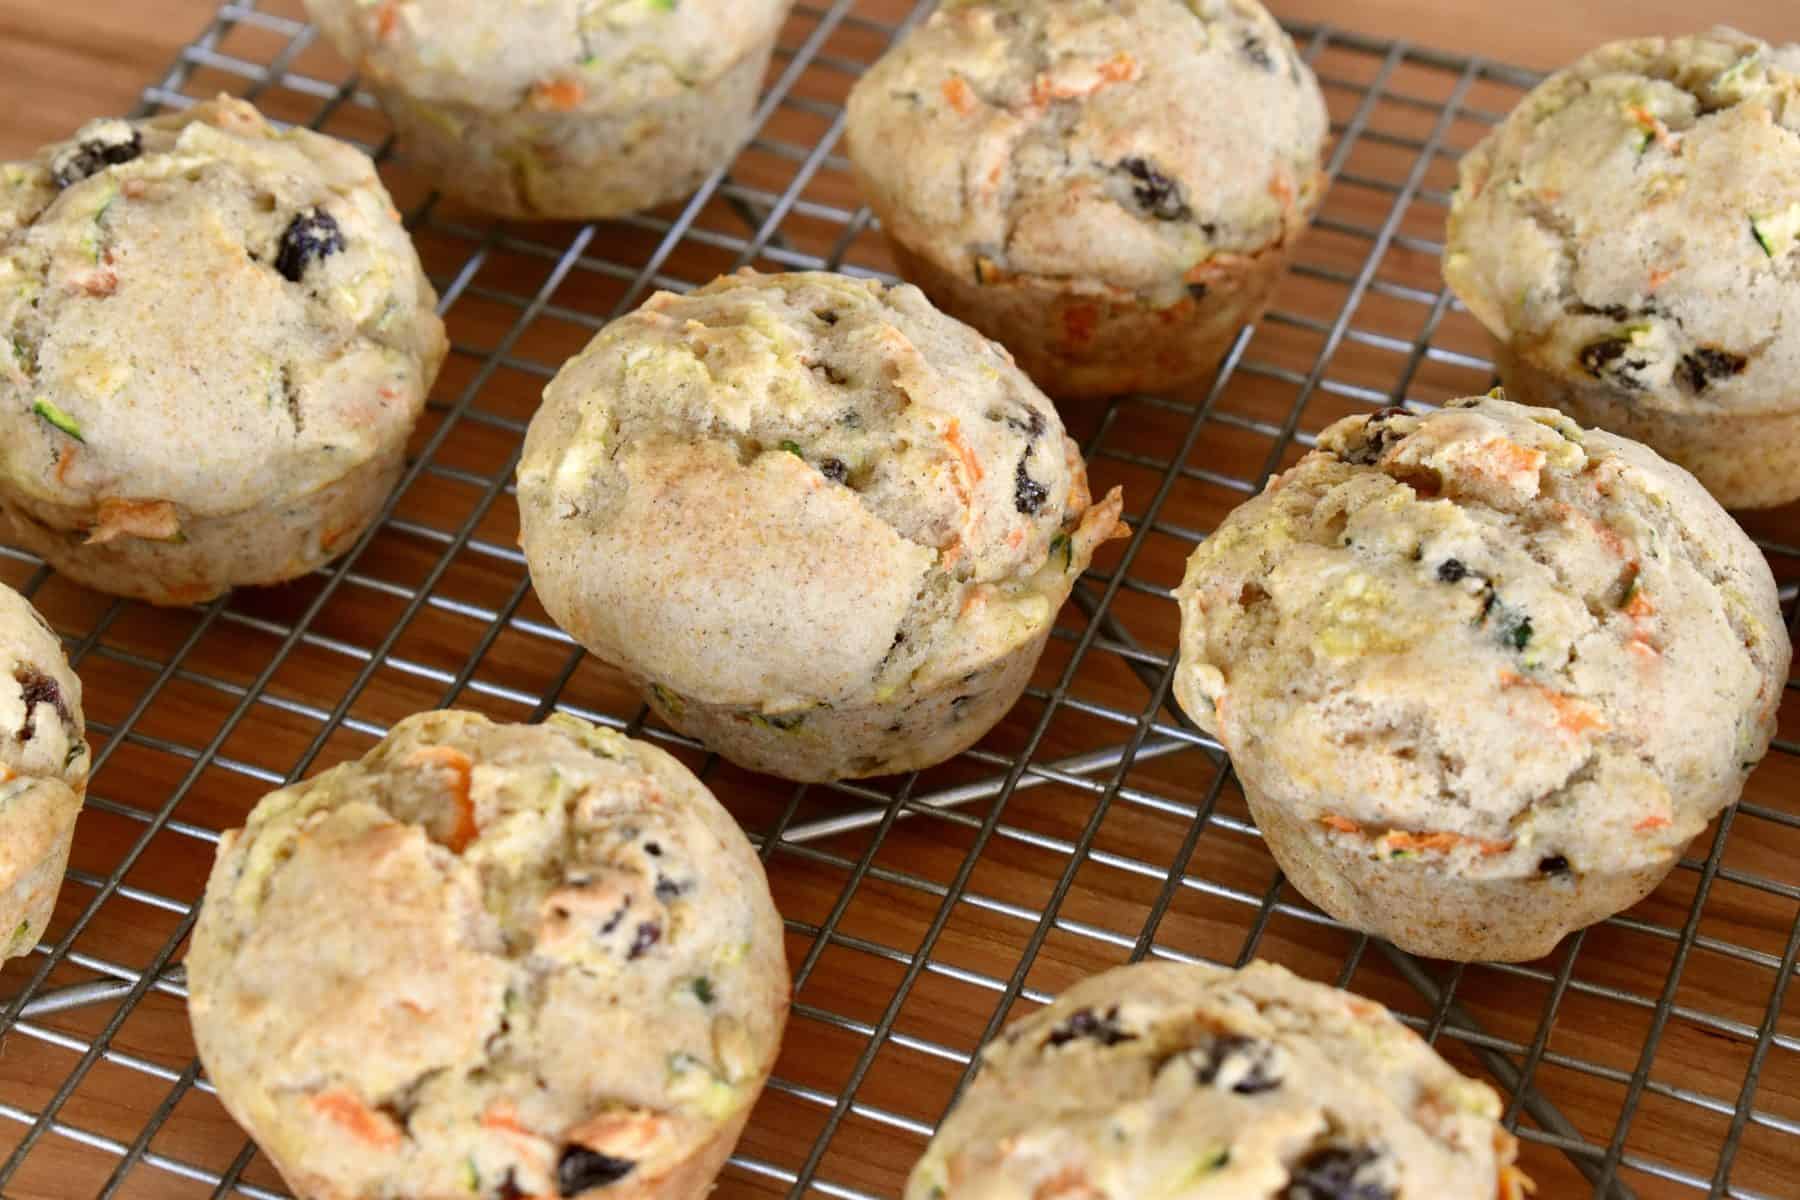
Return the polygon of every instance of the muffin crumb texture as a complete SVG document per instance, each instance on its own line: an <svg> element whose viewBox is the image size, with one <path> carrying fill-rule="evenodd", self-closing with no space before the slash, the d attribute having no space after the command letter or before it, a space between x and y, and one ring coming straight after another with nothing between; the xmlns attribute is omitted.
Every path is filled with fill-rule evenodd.
<svg viewBox="0 0 1800 1200"><path fill-rule="evenodd" d="M1563 933L1624 908L1655 886L1690 840L1736 796L1770 741L1791 654L1769 568L1754 546L1690 476L1637 445L1546 411L1491 398L1464 400L1429 416L1396 408L1339 422L1322 434L1318 449L1236 512L1193 554L1182 589L1182 661L1175 685L1184 708L1228 747L1272 850L1303 892L1336 916L1418 951L1451 958L1522 958L1545 954Z"/></svg>
<svg viewBox="0 0 1800 1200"><path fill-rule="evenodd" d="M657 749L559 715L542 727L497 725L470 714L442 712L407 719L366 757L269 796L222 842L188 960L191 1015L202 1058L223 1102L301 1194L336 1198L580 1196L702 1197L730 1149L771 1066L785 1017L787 988L781 929L757 858L727 813L683 767Z"/></svg>
<svg viewBox="0 0 1800 1200"><path fill-rule="evenodd" d="M1011 1025L981 1053L980 1071L909 1178L905 1200L1014 1200L1019 1197L1074 1196L1119 1200L1151 1196L1283 1197L1304 1200L1396 1200L1400 1197L1520 1198L1525 1181L1512 1165L1516 1144L1500 1124L1501 1100L1490 1087L1455 1073L1426 1043L1371 1000L1301 979L1278 966L1257 961L1236 972L1207 966L1154 962L1116 969L1074 985L1051 1006Z"/></svg>
<svg viewBox="0 0 1800 1200"><path fill-rule="evenodd" d="M1465 157L1449 229L1445 272L1459 297L1500 342L1502 375L1517 399L1556 405L1582 420L1640 440L1691 470L1728 506L1776 504L1800 493L1800 294L1800 46L1773 47L1730 29L1690 37L1641 39L1604 46L1537 87L1497 131Z"/></svg>
<svg viewBox="0 0 1800 1200"><path fill-rule="evenodd" d="M996 346L931 308L917 289L823 274L760 276L744 272L685 296L662 294L606 330L553 381L529 433L519 475L523 543L539 595L556 622L601 658L624 667L666 719L742 763L799 779L878 774L936 763L976 740L1017 700L1060 606L1097 545L1118 530L1119 495L1091 504L1080 456L1049 403Z"/></svg>

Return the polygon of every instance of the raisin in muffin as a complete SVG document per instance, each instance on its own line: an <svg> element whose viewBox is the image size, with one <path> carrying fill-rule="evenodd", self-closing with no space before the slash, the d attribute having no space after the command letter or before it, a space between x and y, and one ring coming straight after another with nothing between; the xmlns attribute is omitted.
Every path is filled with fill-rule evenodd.
<svg viewBox="0 0 1800 1200"><path fill-rule="evenodd" d="M1641 441L1694 474L1727 508L1769 506L1800 498L1800 172L1800 47L1776 48L1723 28L1698 37L1640 39L1603 47L1540 85L1501 126L1464 159L1451 221L1445 272L1454 291L1496 338L1501 378L1517 400L1556 406L1580 421Z"/></svg>
<svg viewBox="0 0 1800 1200"><path fill-rule="evenodd" d="M1253 0L950 0L865 75L850 95L846 138L865 196L889 237L902 271L947 311L1003 342L1040 386L1062 399L1172 388L1211 373L1242 325L1259 317L1323 191L1320 158L1328 121L1316 80L1272 18Z"/></svg>
<svg viewBox="0 0 1800 1200"><path fill-rule="evenodd" d="M1516 1142L1500 1125L1501 1101L1491 1087L1457 1074L1428 1044L1373 1001L1296 977L1279 966L1257 961L1239 970L1151 961L1110 971L1077 983L1049 1007L1013 1024L981 1052L980 1071L911 1175L905 1200L1016 1200L1057 1197L1109 1200L1204 1197L1220 1200L1387 1200L1444 1198L1517 1200L1525 1183L1512 1166Z"/></svg>
<svg viewBox="0 0 1800 1200"><path fill-rule="evenodd" d="M730 816L688 771L661 750L559 715L540 727L498 725L470 713L438 712L402 721L367 757L266 797L221 843L187 960L191 1016L198 1050L221 1099L300 1195L326 1200L603 1195L641 1200L699 1200L726 1159L771 1068L787 1011L783 933L759 860Z"/></svg>
<svg viewBox="0 0 1800 1200"><path fill-rule="evenodd" d="M534 0L378 0L307 0L307 10L383 104L400 134L406 155L448 192L491 213L519 217L598 218L624 214L684 196L729 159L748 137L758 91L790 0Z"/></svg>
<svg viewBox="0 0 1800 1200"><path fill-rule="evenodd" d="M1082 460L1051 405L996 345L933 309L917 289L820 273L763 276L744 271L684 297L663 292L604 331L554 379L530 428L518 477L523 547L544 608L578 642L631 676L664 719L738 763L803 781L908 771L947 759L978 740L1018 699L1075 579L1118 524L1119 494L1091 505Z"/></svg>
<svg viewBox="0 0 1800 1200"><path fill-rule="evenodd" d="M280 134L246 103L222 99L141 123L99 120L27 161L5 165L0 212L0 508L14 539L84 585L161 604L202 602L236 585L273 583L302 575L352 544L385 500L401 468L404 447L445 349L443 328L412 244L366 156L341 142L303 130Z"/></svg>
<svg viewBox="0 0 1800 1200"><path fill-rule="evenodd" d="M1565 415L1492 397L1459 401L1427 417L1396 409L1342 420L1323 433L1317 450L1232 514L1194 553L1180 590L1182 659L1174 683L1183 708L1226 746L1271 852L1301 892L1332 915L1414 952L1452 959L1522 960L1547 954L1562 935L1627 907L1657 886L1694 835L1735 799L1769 742L1791 655L1769 566L1751 542L1691 476L1634 442L1579 427Z"/></svg>
<svg viewBox="0 0 1800 1200"><path fill-rule="evenodd" d="M28 953L41 936L51 916L64 875L76 821L84 798L89 762L81 705L81 685L64 656L61 641L23 597L0 583L0 936L5 937L0 959Z"/></svg>

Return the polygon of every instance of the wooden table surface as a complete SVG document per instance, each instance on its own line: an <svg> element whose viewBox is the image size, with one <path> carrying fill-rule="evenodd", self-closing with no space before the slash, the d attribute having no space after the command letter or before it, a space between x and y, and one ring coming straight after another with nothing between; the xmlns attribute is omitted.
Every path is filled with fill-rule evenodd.
<svg viewBox="0 0 1800 1200"><path fill-rule="evenodd" d="M938 902L908 878L948 884L973 836L967 826L910 820L870 850L871 875L846 876L866 844L849 835L777 854L770 871L783 912L800 929L831 928L832 939L790 936L794 964L822 945L777 1074L795 1088L764 1098L743 1150L793 1170L824 1120L815 1097L837 1095ZM1791 888L1800 851L1800 755L1772 755L1751 781L1755 802L1797 820L1740 818L1678 998L1683 1009L1666 1030L1626 1152L1706 1175L1722 1141L1793 919ZM91 718L116 727L192 629L191 677L169 683L94 783L113 810L85 813L74 865L91 882L68 885L49 935L67 927L143 824L181 782L190 762L158 746L202 747L232 712L233 694L200 684L247 685L319 585L317 579L233 599L233 619L204 628L193 614L124 613L82 666ZM1138 927L1179 952L1230 959L1274 879L1253 838L1210 831L1175 858L1192 821L1125 803L1106 816L1095 839L1106 861L1082 865L1027 982L1048 993L1125 956ZM960 905L932 956L895 1028L913 1040L876 1058L856 1096L862 1105L927 1124L942 1110L958 1072L919 1046L970 1049L992 1010L993 992L960 985L952 969L1007 979L1035 914L1067 860L1043 848L1079 839L1094 795L1061 782L1020 792L1005 810L1010 834L982 853L970 890L1016 907ZM24 152L99 114L127 111L212 16L214 0L0 0L0 158ZM1642 1048L1700 872L1685 869L1631 914L1640 924L1590 930L1537 1080L1588 1143L1604 1146ZM380 672L366 691L340 647L375 647L399 622L403 598L437 564L442 542L386 531L356 568L383 586L344 588L271 684L269 695L326 707L354 690L353 718L377 727L440 701L484 630L455 611L429 607L408 618L394 654L418 669ZM1279 15L1547 69L1605 38L1695 26L1677 0L1276 0ZM1382 392L1392 385L1438 277L1429 239L1439 236L1451 157L1441 154L1420 182L1436 199L1410 205L1355 323L1386 337L1348 342L1330 358L1330 381ZM179 997L152 993L110 1040L138 1066L99 1062L61 1113L70 1125L128 1145L193 1056ZM101 908L76 950L142 970L174 930L180 902L197 896L211 853L203 838L162 833L127 880L139 892ZM560 694L597 712L630 713L635 703L617 679L590 662L566 669L567 647L508 628L479 663L479 687L461 699L506 720L530 713L495 696ZM1440 1046L1465 1071L1482 1069L1464 1020L1515 1047L1532 1042L1556 960L1534 975L1432 966L1431 978L1459 998ZM1411 1016L1431 1020L1434 1007L1348 935L1304 918L1290 889L1256 949L1314 977L1333 979L1351 958L1350 983ZM449 316L457 346L436 391L440 402L462 389L517 315L492 296L532 294L547 264L516 246L499 246ZM111 1012L103 1005L42 1018L45 1032L10 1034L0 1058L0 1103L39 1113ZM1282 425L1296 389L1268 376L1236 380L1221 406L1239 425L1209 427L1208 468L1253 479L1269 446L1242 431ZM920 1146L913 1132L852 1112L823 1162L820 1177L889 1195ZM9 1200L59 1200L101 1192L117 1158L52 1133L0 1191ZM1242 822L1244 802L1196 747L1135 766L1126 782L1142 794ZM243 1140L210 1095L188 1090L149 1152L223 1172ZM222 747L225 757L280 776L301 758L319 727L297 710L258 705ZM1388 186L1335 188L1326 213L1347 230L1379 226L1412 154L1376 137L1358 147L1349 167ZM1795 1195L1800 1140L1764 1121L1745 1128L1733 1184L1766 1195ZM504 608L520 573L498 553L461 554L436 591L467 607ZM263 787L245 775L209 769L181 803L190 830L237 824ZM460 423L435 459L475 477L495 472L517 439L492 425ZM399 507L413 528L454 529L475 506L467 487L423 476ZM728 768L711 779L748 829L770 829L791 793ZM1718 0L1708 14L1774 40L1800 39L1796 0ZM1800 1055L1774 1051L1754 1103L1775 1122L1800 1123ZM1080 699L1137 711L1143 687L1122 658L1090 655ZM1305 325L1265 322L1249 356L1306 374L1319 345ZM1173 647L1173 605L1127 588L1112 606L1156 654ZM38 598L64 632L85 632L108 611L104 602L53 578ZM1369 242L1323 228L1310 234L1303 256L1340 280L1356 276ZM1280 306L1324 327L1347 301L1323 274L1287 282ZM481 407L513 422L528 416L542 379L508 370L483 383ZM589 328L543 318L515 347L517 357L551 364L582 344ZM1479 370L1415 361L1409 394L1439 400L1487 386ZM1193 528L1208 528L1242 495L1183 481L1169 507ZM118 1195L156 1200L209 1196L210 1188L147 1166L131 1172ZM555 298L580 313L603 313L624 291L617 279L582 269ZM1526 1157L1550 1198L1588 1194L1567 1160L1539 1138ZM1133 574L1163 588L1178 580L1187 544L1150 538ZM473 246L450 226L421 231L419 248L441 283ZM1181 420L1147 405L1123 421L1153 454L1181 441ZM1097 481L1123 484L1134 511L1156 491L1158 475L1116 459L1096 466ZM639 264L658 243L641 229L610 226L594 256ZM826 255L843 229L799 210L783 226L799 250ZM1416 102L1384 105L1375 124L1394 137L1424 138L1433 114ZM795 166L751 152L733 173L740 184L780 192ZM1058 720L1038 761L1122 741ZM517 524L508 501L469 516L486 546L511 547ZM1446 312L1433 345L1479 356L1484 341L1465 314ZM730 258L686 243L664 269L686 280L728 267ZM825 210L856 206L843 171L825 169L805 192ZM1364 403L1322 388L1305 407L1307 431ZM803 822L845 812L845 796L816 789L787 814ZM1042 707L1029 700L989 743L1014 752ZM1793 545L1799 506L1750 522L1758 533ZM778 1182L737 1171L719 1197L782 1194ZM819 137L824 122L792 110L776 133L794 144ZM1441 99L1450 80L1409 66L1399 89ZM362 752L371 739L340 728L314 766ZM1640 1170L1628 1176L1638 1197L1696 1195ZM332 129L379 137L380 117L346 108ZM1158 896L1170 864L1235 896L1188 887ZM851 246L848 261L879 268L884 252L872 236ZM6 964L0 997L20 987L35 961ZM1352 74L1370 64L1336 48L1323 69ZM931 786L987 777L963 764L943 768ZM1069 650L1058 640L1036 679L1052 683ZM1476 106L1510 104L1518 93L1485 83ZM1784 737L1800 738L1800 693L1784 711ZM21 1127L0 1120L0 1159L12 1152ZM1481 128L1459 120L1446 145L1465 147ZM1340 85L1329 98L1340 121L1358 100ZM1791 989L1784 1034L1800 1036L1800 1008ZM847 877L861 881L853 905L833 911ZM0 559L0 579L19 585L30 570ZM1710 1108L1672 1097L1671 1086L1717 1098ZM421 191L402 177L394 186L405 208ZM94 977L65 964L51 986ZM312 47L305 61L335 70L329 50ZM806 98L841 99L841 76ZM278 1186L259 1159L244 1178ZM518 615L545 626L530 599ZM1791 584L1800 558L1776 566ZM870 51L846 34L846 55ZM1070 415L1083 436L1094 420Z"/></svg>

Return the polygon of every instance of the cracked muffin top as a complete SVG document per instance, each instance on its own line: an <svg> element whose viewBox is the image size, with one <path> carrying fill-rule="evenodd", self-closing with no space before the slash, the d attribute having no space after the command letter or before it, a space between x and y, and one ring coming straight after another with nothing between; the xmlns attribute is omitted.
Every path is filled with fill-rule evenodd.
<svg viewBox="0 0 1800 1200"><path fill-rule="evenodd" d="M1492 1088L1457 1074L1427 1043L1374 1002L1297 977L1279 966L1257 961L1240 970L1148 961L1078 982L1047 1008L1012 1024L980 1053L981 1069L910 1177L905 1200L1024 1200L1054 1196L1114 1200L1201 1197L1229 1200L1390 1200L1428 1197L1515 1200L1521 1195L1513 1138L1500 1126L1501 1101Z"/></svg>
<svg viewBox="0 0 1800 1200"><path fill-rule="evenodd" d="M445 346L433 291L368 156L339 141L303 130L280 133L246 103L222 98L175 114L141 122L93 121L70 140L0 170L0 481L42 502L101 510L95 538L105 540L112 520L147 536L159 536L146 503L203 515L239 513L275 498L308 496L406 438Z"/></svg>
<svg viewBox="0 0 1800 1200"><path fill-rule="evenodd" d="M942 266L971 276L991 271L1091 278L1163 301L1181 298L1188 271L1221 255L1251 255L1282 239L1317 194L1326 111L1315 79L1275 21L1253 0L950 0L862 77L849 100L847 135L861 176L916 228L895 233L915 248L936 243Z"/></svg>
<svg viewBox="0 0 1800 1200"><path fill-rule="evenodd" d="M1735 31L1721 29L1698 36L1633 40L1604 46L1535 88L1496 131L1465 157L1449 227L1445 275L1456 293L1485 326L1541 368L1610 382L1650 409L1669 411L1792 407L1792 382L1800 366L1800 46L1774 47Z"/></svg>
<svg viewBox="0 0 1800 1200"><path fill-rule="evenodd" d="M546 112L599 112L630 108L710 82L778 28L793 0L458 0L307 0L308 12L345 57L378 83L396 84L417 99L502 111L523 108Z"/></svg>
<svg viewBox="0 0 1800 1200"><path fill-rule="evenodd" d="M663 751L563 716L539 726L502 726L470 713L437 712L402 721L368 756L266 797L221 844L187 962L196 1042L225 1105L252 1132L301 1194L338 1197L582 1195L610 1184L646 1185L682 1165L748 1108L773 1063L788 992L781 930L758 858L730 816L689 772Z"/></svg>
<svg viewBox="0 0 1800 1200"><path fill-rule="evenodd" d="M917 289L823 273L764 275L744 271L685 296L663 293L602 331L552 382L529 431L519 472L523 540L540 596L563 629L606 659L707 703L760 705L770 710L859 701L972 669L1039 634L1067 592L1071 538L1081 538L1078 559L1114 530L1118 501L1090 506L1083 464L1052 406L998 346L933 308Z"/></svg>
<svg viewBox="0 0 1800 1200"><path fill-rule="evenodd" d="M1664 861L1703 828L1767 749L1790 658L1771 570L1753 544L1691 476L1634 442L1579 427L1561 414L1492 397L1459 401L1426 417L1398 409L1345 419L1323 432L1318 449L1235 512L1193 554L1182 589L1182 660L1175 684L1184 708L1226 744L1238 766L1266 797L1386 857L1443 853L1462 871L1501 876L1624 868Z"/></svg>

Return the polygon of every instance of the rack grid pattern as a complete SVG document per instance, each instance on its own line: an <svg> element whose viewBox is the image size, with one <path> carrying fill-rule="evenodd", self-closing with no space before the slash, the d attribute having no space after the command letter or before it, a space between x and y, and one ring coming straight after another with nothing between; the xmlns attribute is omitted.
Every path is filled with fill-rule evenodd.
<svg viewBox="0 0 1800 1200"><path fill-rule="evenodd" d="M452 703L523 721L560 709L662 742L702 774L758 843L786 916L795 1015L776 1076L722 1182L720 1195L894 1196L987 1036L1082 975L1142 956L1238 963L1256 954L1383 1000L1460 1067L1499 1086L1543 1196L1792 1196L1800 1160L1800 1005L1789 998L1800 938L1800 684L1788 683L1781 736L1738 807L1702 836L1657 895L1532 964L1460 966L1416 960L1332 922L1286 886L1263 850L1221 749L1180 714L1169 694L1177 621L1170 591L1193 544L1340 415L1390 403L1429 405L1490 386L1483 335L1439 283L1440 239L1457 157L1508 111L1535 77L1507 66L1305 25L1291 32L1324 83L1334 120L1327 201L1269 318L1242 335L1217 379L1191 396L1135 397L1066 412L1100 487L1124 484L1133 537L1105 553L1079 586L1026 700L979 749L908 779L799 788L737 770L655 723L614 671L583 656L537 607L516 541L511 476L536 395L561 360L655 288L684 289L743 265L885 276L891 264L842 158L843 97L865 64L930 8L910 0L802 0L786 28L750 147L682 206L601 226L497 225L441 202L391 158L381 117L290 0L231 0L143 97L146 113L227 90L254 99L272 116L356 140L380 156L439 292L454 346L398 490L378 523L338 562L295 585L162 613L81 591L24 553L0 545L0 576L27 593L62 632L86 686L97 767L70 874L46 940L0 978L0 1195L280 1198L281 1181L225 1116L192 1054L179 959L217 839L267 790L360 753L408 711ZM1774 565L1793 627L1800 535L1790 509L1748 523Z"/></svg>

